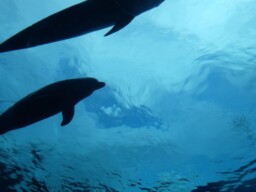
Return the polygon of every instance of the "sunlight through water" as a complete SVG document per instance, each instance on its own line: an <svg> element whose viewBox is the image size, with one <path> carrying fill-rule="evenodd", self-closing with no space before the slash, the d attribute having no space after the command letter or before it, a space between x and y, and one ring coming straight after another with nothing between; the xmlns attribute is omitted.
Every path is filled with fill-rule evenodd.
<svg viewBox="0 0 256 192"><path fill-rule="evenodd" d="M68 126L61 127L62 116L59 114L21 129L14 130L0 136L0 191L7 192L23 191L36 192L74 192L187 192L254 192L256 188L256 24L256 0L218 0L214 1L198 0L165 0L161 5L138 16L128 25L119 31L107 37L103 36L112 28L107 28L89 33L78 37L40 46L8 52L0 54L0 114L26 95L44 86L61 80L84 77L92 77L106 83L105 87L97 91L76 105L74 118ZM50 15L82 1L76 0L56 1L46 0L42 1L28 0L0 0L0 43L32 24Z"/></svg>

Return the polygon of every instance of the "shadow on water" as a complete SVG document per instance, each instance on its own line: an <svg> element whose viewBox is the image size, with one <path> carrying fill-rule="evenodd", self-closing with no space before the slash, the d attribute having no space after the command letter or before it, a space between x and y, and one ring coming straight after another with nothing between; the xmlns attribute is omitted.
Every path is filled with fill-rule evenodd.
<svg viewBox="0 0 256 192"><path fill-rule="evenodd" d="M0 172L1 176L0 181L0 186L1 190L5 191L6 192L15 192L16 190L12 188L14 186L22 181L22 175L19 175L15 174L15 178L10 176L17 171L14 167L10 170L9 171L5 164L0 163Z"/></svg>
<svg viewBox="0 0 256 192"><path fill-rule="evenodd" d="M37 146L37 144L30 143L26 148L21 151L15 147L8 148L4 147L0 148L0 192L16 192L18 188L19 191L40 192L58 191L87 192L107 192L130 191L154 192L177 191L177 187L191 186L193 182L192 180L185 178L180 178L173 177L157 181L155 184L149 183L140 178L135 179L129 178L121 172L111 172L114 170L105 170L102 176L104 178L108 178L107 181L98 177L94 178L91 178L87 176L82 179L77 179L70 175L61 173L57 175L55 175L53 180L48 178L51 174L50 170L46 168L45 163L49 157L48 156L49 150L43 150ZM210 182L204 186L199 186L190 192L254 192L256 188L256 159L255 159L233 171L217 172L217 173L229 178L226 180L215 182ZM22 163L20 158L14 158L20 155L21 153L30 158L26 163ZM5 146L8 141L3 138L0 141L0 146ZM73 166L68 167L62 167L63 170L71 169L73 173ZM57 187L53 182L57 182ZM110 180L112 184L109 183Z"/></svg>
<svg viewBox="0 0 256 192"><path fill-rule="evenodd" d="M0 187L1 191L8 192L17 192L16 187L19 186L18 188L23 191L27 191L27 187L22 187L21 183L25 182L26 184L24 185L28 186L31 186L29 191L34 192L39 191L46 192L50 191L47 188L45 183L37 181L34 176L29 177L31 178L26 178L27 173L31 171L25 167L21 167L12 163L7 164L9 155L3 150L0 150L0 159L6 161L0 161L0 176L1 174L0 181ZM33 164L34 162L36 167L39 161L40 163L40 158L32 149L31 153L34 157Z"/></svg>
<svg viewBox="0 0 256 192"><path fill-rule="evenodd" d="M246 177L252 177L253 174L256 174L256 159L234 171L230 172L220 172L220 174L227 175L231 175L230 179L225 181L211 182L204 186L200 186L196 189L191 192L221 192L219 191L226 192L251 192L255 191L256 187L256 178L246 179Z"/></svg>
<svg viewBox="0 0 256 192"><path fill-rule="evenodd" d="M97 184L87 180L83 182L76 181L72 178L67 176L61 176L61 184L56 190L56 187L52 187L49 183L46 176L44 179L36 178L36 172L49 172L43 167L43 162L45 157L42 151L35 146L33 144L30 148L30 154L26 154L31 156L31 163L24 165L18 165L15 161L10 159L10 153L14 155L14 154L18 154L15 148L10 150L12 151L7 151L0 148L0 192L17 192L17 190L25 192L40 192L61 191L84 192L100 191L109 192L118 192L118 191L104 184L100 183L99 180ZM56 177L56 182L58 180Z"/></svg>

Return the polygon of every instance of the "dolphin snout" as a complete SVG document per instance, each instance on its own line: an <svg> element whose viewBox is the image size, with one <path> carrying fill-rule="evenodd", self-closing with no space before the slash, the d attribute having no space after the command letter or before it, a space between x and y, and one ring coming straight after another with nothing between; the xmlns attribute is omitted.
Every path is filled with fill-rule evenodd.
<svg viewBox="0 0 256 192"><path fill-rule="evenodd" d="M104 87L106 84L104 82L100 82L98 83L99 87L100 88Z"/></svg>

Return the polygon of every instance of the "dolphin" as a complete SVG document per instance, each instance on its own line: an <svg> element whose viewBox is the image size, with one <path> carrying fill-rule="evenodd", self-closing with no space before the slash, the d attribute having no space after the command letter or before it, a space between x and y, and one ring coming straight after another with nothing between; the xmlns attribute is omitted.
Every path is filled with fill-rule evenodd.
<svg viewBox="0 0 256 192"><path fill-rule="evenodd" d="M107 36L120 30L130 23L136 16L161 4L165 0L88 0L72 6L43 19L16 34L0 44L0 53L10 51L32 47L79 36L90 32L108 27L113 26L111 30L104 35Z"/></svg>
<svg viewBox="0 0 256 192"><path fill-rule="evenodd" d="M22 99L17 102L12 106L0 115L0 135L12 130L20 128L25 127L61 112L62 112L63 119L60 126L64 126L70 123L74 115L74 110L75 106L78 102L92 94L96 90L101 88L105 86L105 82L100 82L93 78L79 78L77 79L70 79L57 82L44 87L28 95Z"/></svg>

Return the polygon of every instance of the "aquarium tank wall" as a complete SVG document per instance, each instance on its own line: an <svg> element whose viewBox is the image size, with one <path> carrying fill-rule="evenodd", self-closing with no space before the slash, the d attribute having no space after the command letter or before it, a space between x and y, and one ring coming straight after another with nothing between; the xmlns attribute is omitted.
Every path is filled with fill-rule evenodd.
<svg viewBox="0 0 256 192"><path fill-rule="evenodd" d="M62 117L61 113L25 127L0 135L0 192L7 192L145 192L256 192L256 21L256 0L217 0L213 1L199 0L166 0L158 6L138 15L127 25L120 30L106 37L104 36L112 27L108 26L77 37L30 48L0 53L0 114L27 95L45 86L62 80L87 77L92 77L106 83L106 86L96 91L76 105L73 119L67 126L61 126ZM77 0L54 1L50 0L39 1L31 0L0 0L0 43L36 22L59 11L81 2Z"/></svg>

